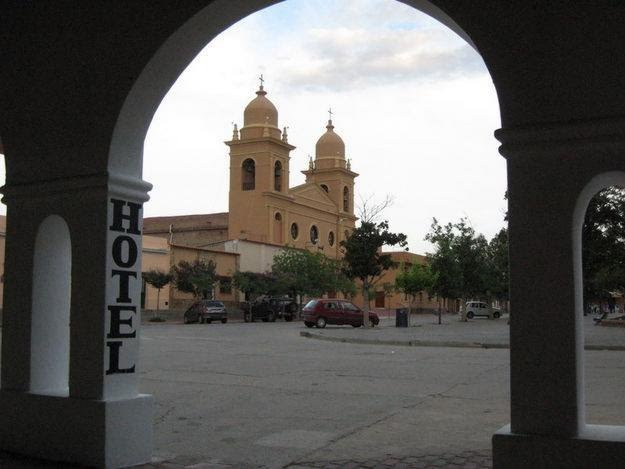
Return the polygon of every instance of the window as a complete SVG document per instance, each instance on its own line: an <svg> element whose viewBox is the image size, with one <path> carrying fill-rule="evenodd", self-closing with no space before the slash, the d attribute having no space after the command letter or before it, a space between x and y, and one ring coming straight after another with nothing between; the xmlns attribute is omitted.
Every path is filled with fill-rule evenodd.
<svg viewBox="0 0 625 469"><path fill-rule="evenodd" d="M219 289L220 293L225 294L231 294L232 290L232 283L231 279L221 279L219 283Z"/></svg>
<svg viewBox="0 0 625 469"><path fill-rule="evenodd" d="M346 187L344 187L343 192L343 211L348 212L349 210L349 189Z"/></svg>
<svg viewBox="0 0 625 469"><path fill-rule="evenodd" d="M328 242L330 246L333 246L335 241L335 236L333 232L331 230L328 235Z"/></svg>
<svg viewBox="0 0 625 469"><path fill-rule="evenodd" d="M242 190L244 191L255 190L255 164L254 160L250 159L245 159L242 164L242 174L241 178L242 182Z"/></svg>
<svg viewBox="0 0 625 469"><path fill-rule="evenodd" d="M334 310L338 309L337 304L333 302L328 302L325 304L325 308L330 310Z"/></svg>
<svg viewBox="0 0 625 469"><path fill-rule="evenodd" d="M348 239L350 235L350 234L349 230L345 230L344 233L344 239Z"/></svg>
<svg viewBox="0 0 625 469"><path fill-rule="evenodd" d="M283 231L282 216L280 212L276 212L274 215L274 227L273 239L276 244L282 244L283 240Z"/></svg>
<svg viewBox="0 0 625 469"><path fill-rule="evenodd" d="M319 237L318 229L314 224L310 229L310 239L313 244L317 244Z"/></svg>
<svg viewBox="0 0 625 469"><path fill-rule="evenodd" d="M329 189L327 185L323 184L321 184L320 187L327 193L329 193Z"/></svg>
<svg viewBox="0 0 625 469"><path fill-rule="evenodd" d="M353 311L359 311L359 308L349 302L341 302L342 306L344 310Z"/></svg>
<svg viewBox="0 0 625 469"><path fill-rule="evenodd" d="M296 223L292 223L290 230L292 239L295 240L298 238L298 226Z"/></svg>
<svg viewBox="0 0 625 469"><path fill-rule="evenodd" d="M274 187L275 191L281 191L282 183L282 164L278 161L276 161L274 167Z"/></svg>

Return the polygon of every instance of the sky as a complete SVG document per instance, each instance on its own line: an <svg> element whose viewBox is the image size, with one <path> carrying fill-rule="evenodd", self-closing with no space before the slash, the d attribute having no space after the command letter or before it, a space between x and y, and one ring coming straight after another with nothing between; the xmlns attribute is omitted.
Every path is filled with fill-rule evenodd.
<svg viewBox="0 0 625 469"><path fill-rule="evenodd" d="M356 206L359 198L383 201L389 194L395 202L381 216L389 221L391 230L407 234L410 251L423 253L433 250L424 239L435 216L441 224L467 217L474 229L490 239L504 225L506 178L504 161L492 132L501 126L495 89L481 57L467 43L437 21L396 0L288 0L244 18L210 42L181 75L164 98L151 123L144 145L144 179L155 185L143 210L146 217L221 212L228 210L229 157L224 141L231 139L233 122L242 126L244 108L255 96L262 72L268 97L278 109L280 127L288 126L289 142L297 147L290 155L290 186L305 182L300 171L308 168L308 154L314 157L315 143L324 132L331 106L335 131L343 138L354 171L361 175L356 179Z"/></svg>

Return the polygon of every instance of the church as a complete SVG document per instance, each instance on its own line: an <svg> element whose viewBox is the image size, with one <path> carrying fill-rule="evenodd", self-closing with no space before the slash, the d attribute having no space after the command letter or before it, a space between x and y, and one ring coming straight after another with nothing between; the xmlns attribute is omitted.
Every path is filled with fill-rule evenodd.
<svg viewBox="0 0 625 469"><path fill-rule="evenodd" d="M155 268L167 270L181 260L192 261L196 259L212 260L216 263L219 280L213 296L229 304L234 304L244 299L232 288L231 279L235 271L267 272L271 270L274 256L287 246L319 252L331 258L341 258L340 242L348 237L355 226L354 201L355 181L359 174L352 170L350 158L346 158L345 143L335 131L331 111L325 130L316 142L315 157L302 172L306 177L304 184L290 187L290 154L296 147L289 143L287 128L280 129L277 108L268 98L261 75L261 83L256 95L245 108L242 128L234 124L232 138L224 143L229 147L230 168L229 187L229 211L224 213L144 218L143 271ZM378 308L393 308L407 305L405 299L389 289L394 284L396 271L390 271L377 284L372 305ZM160 300L159 309L184 309L193 301L192 296L166 287ZM407 266L425 262L425 256L402 252L392 254L397 262ZM152 288L144 284L142 298L145 309L155 309L156 295ZM421 296L417 306L433 309L437 304ZM363 299L358 295L354 301L362 307Z"/></svg>
<svg viewBox="0 0 625 469"><path fill-rule="evenodd" d="M154 245L158 244L161 252L168 250L171 266L181 260L212 259L216 263L221 282L214 297L227 301L238 301L228 283L235 270L262 272L270 270L274 255L286 245L321 252L326 256L336 258L340 256L339 244L354 229L357 218L354 214L354 187L357 174L351 168L350 160L346 159L345 144L336 132L330 115L325 131L317 141L315 157L302 172L306 177L305 183L294 187L290 187L290 152L296 148L288 140L287 128L280 130L276 106L268 98L261 78L261 84L255 96L244 109L243 127L234 126L232 138L224 143L229 147L230 168L229 209L228 213L145 218L143 227L144 239L144 270L154 268ZM159 307L183 307L191 298L170 288L168 301ZM148 239L152 237L166 239L168 244ZM146 307L154 306L147 300Z"/></svg>

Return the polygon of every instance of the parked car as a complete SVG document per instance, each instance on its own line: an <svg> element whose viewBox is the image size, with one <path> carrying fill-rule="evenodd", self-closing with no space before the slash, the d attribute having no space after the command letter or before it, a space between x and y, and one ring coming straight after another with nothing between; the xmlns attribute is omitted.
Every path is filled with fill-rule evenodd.
<svg viewBox="0 0 625 469"><path fill-rule="evenodd" d="M326 324L347 325L351 325L354 327L359 327L363 325L363 311L352 303L346 300L332 299L315 299L308 302L303 309L303 316L304 324L309 328L315 326L319 328L324 328ZM369 312L369 317L370 325L374 326L379 324L379 317L373 312Z"/></svg>
<svg viewBox="0 0 625 469"><path fill-rule="evenodd" d="M193 322L204 323L210 323L214 320L219 320L223 323L227 323L227 311L224 304L222 302L214 300L200 300L192 305L184 314L184 322L188 324Z"/></svg>
<svg viewBox="0 0 625 469"><path fill-rule="evenodd" d="M472 300L467 302L464 312L460 312L468 319L472 319L473 317L480 316L488 317L490 319L498 319L501 315L501 309L491 307L489 304L483 301L476 301Z"/></svg>
<svg viewBox="0 0 625 469"><path fill-rule="evenodd" d="M244 317L244 322L252 322L257 319L260 319L264 322L274 322L276 319L281 318L288 322L292 321L296 316L298 308L297 304L293 299L286 297L268 297L264 296L251 303L247 303L243 305Z"/></svg>

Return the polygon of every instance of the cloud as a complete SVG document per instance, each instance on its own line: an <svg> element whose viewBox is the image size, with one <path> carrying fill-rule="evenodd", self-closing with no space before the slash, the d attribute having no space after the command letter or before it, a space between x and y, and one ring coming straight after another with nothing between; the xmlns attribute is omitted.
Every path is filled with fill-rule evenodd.
<svg viewBox="0 0 625 469"><path fill-rule="evenodd" d="M264 72L269 96L279 110L280 126L289 125L290 142L297 146L290 163L290 186L303 182L300 170L307 168L308 154L314 154L315 142L324 131L328 105L334 109L336 130L344 139L355 171L359 172L357 192L396 195L396 205L387 213L393 229L408 234L411 248L420 253L428 248L423 239L434 215L446 223L468 214L477 229L491 237L501 226L502 196L505 190L505 160L499 156L492 131L500 126L497 99L490 77L479 55L448 29L410 7L390 0L289 0L244 19L213 40L182 75L160 106L146 139L144 178L155 185L151 201L145 206L146 216L217 212L228 210L229 158L224 141L232 135L232 121L241 124L244 106L254 97L259 74ZM479 192L475 190L474 181L481 181Z"/></svg>
<svg viewBox="0 0 625 469"><path fill-rule="evenodd" d="M340 28L314 29L309 30L299 48L294 48L287 53L283 52L279 76L287 87L295 86L311 90L343 91L357 87L376 86L411 81L427 82L434 80L446 80L468 75L486 73L486 69L480 56L467 44L439 45L427 32L408 29L390 29L371 31L360 28L338 27Z"/></svg>

